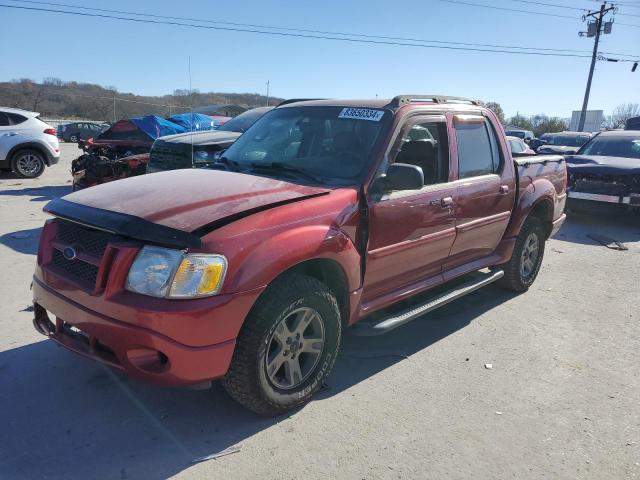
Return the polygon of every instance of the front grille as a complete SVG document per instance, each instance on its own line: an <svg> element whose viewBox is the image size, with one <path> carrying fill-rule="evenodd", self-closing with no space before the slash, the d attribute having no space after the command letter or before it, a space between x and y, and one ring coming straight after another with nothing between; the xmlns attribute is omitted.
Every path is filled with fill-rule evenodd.
<svg viewBox="0 0 640 480"><path fill-rule="evenodd" d="M52 255L50 264L58 273L75 281L89 290L96 288L99 267L108 245L119 238L115 235L61 219L56 219L57 228L56 235L52 247ZM72 259L66 259L63 253L66 247L71 247L77 256Z"/></svg>
<svg viewBox="0 0 640 480"><path fill-rule="evenodd" d="M80 283L92 289L94 288L97 280L98 267L78 259L67 260L61 252L54 249L52 259L52 264L59 269L63 271Z"/></svg>
<svg viewBox="0 0 640 480"><path fill-rule="evenodd" d="M159 170L169 170L192 167L191 145L182 143L174 143L157 140L154 144L150 152L149 165L152 169Z"/></svg>
<svg viewBox="0 0 640 480"><path fill-rule="evenodd" d="M88 254L101 258L112 235L110 234L74 223L66 221L59 221L56 239L59 243L69 246L77 247Z"/></svg>

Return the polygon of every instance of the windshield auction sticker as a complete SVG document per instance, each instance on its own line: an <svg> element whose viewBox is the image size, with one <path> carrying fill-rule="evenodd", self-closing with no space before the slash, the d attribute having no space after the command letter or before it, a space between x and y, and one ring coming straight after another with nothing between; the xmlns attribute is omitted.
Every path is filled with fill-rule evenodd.
<svg viewBox="0 0 640 480"><path fill-rule="evenodd" d="M354 119L373 121L377 122L380 121L384 114L384 110L378 110L362 108L348 108L343 108L339 115L339 118Z"/></svg>

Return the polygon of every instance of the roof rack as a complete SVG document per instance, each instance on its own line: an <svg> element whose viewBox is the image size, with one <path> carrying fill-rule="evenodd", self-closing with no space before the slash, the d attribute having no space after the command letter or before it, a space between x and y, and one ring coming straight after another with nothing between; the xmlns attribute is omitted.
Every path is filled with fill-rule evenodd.
<svg viewBox="0 0 640 480"><path fill-rule="evenodd" d="M464 97L435 95L398 95L393 98L387 106L391 108L395 108L412 102L429 101L435 103L465 103L479 106L483 104L481 101Z"/></svg>
<svg viewBox="0 0 640 480"><path fill-rule="evenodd" d="M305 101L324 100L320 98L295 98L293 99L288 99L283 101L277 105L276 104L276 108L285 105L293 103L301 102Z"/></svg>

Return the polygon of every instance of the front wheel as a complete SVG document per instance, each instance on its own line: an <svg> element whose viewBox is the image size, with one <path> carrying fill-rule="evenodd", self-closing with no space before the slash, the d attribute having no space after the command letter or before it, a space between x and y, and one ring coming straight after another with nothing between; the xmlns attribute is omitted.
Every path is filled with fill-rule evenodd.
<svg viewBox="0 0 640 480"><path fill-rule="evenodd" d="M35 150L21 150L14 155L12 161L12 169L20 178L35 178L40 176L44 172L45 166L44 156L39 152Z"/></svg>
<svg viewBox="0 0 640 480"><path fill-rule="evenodd" d="M338 353L341 337L341 324L339 308L335 296L323 283L314 278L297 274L283 276L272 284L257 302L242 327L230 367L222 383L230 396L247 408L261 415L270 416L281 414L304 404L319 390L333 368Z"/></svg>
<svg viewBox="0 0 640 480"><path fill-rule="evenodd" d="M544 254L545 242L544 228L539 219L533 217L526 220L517 238L513 253L511 259L505 264L500 267L504 270L505 275L498 283L506 289L518 292L523 292L529 289L538 275Z"/></svg>

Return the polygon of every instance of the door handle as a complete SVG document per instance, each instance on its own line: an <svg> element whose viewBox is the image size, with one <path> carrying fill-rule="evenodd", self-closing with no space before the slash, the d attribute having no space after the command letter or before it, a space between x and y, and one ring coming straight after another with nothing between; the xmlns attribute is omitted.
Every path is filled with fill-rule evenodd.
<svg viewBox="0 0 640 480"><path fill-rule="evenodd" d="M448 208L452 206L454 202L452 197L445 197L440 200L440 206L443 208Z"/></svg>
<svg viewBox="0 0 640 480"><path fill-rule="evenodd" d="M509 192L509 186L507 185L502 185L501 187L500 185L499 193L502 195L507 195Z"/></svg>

